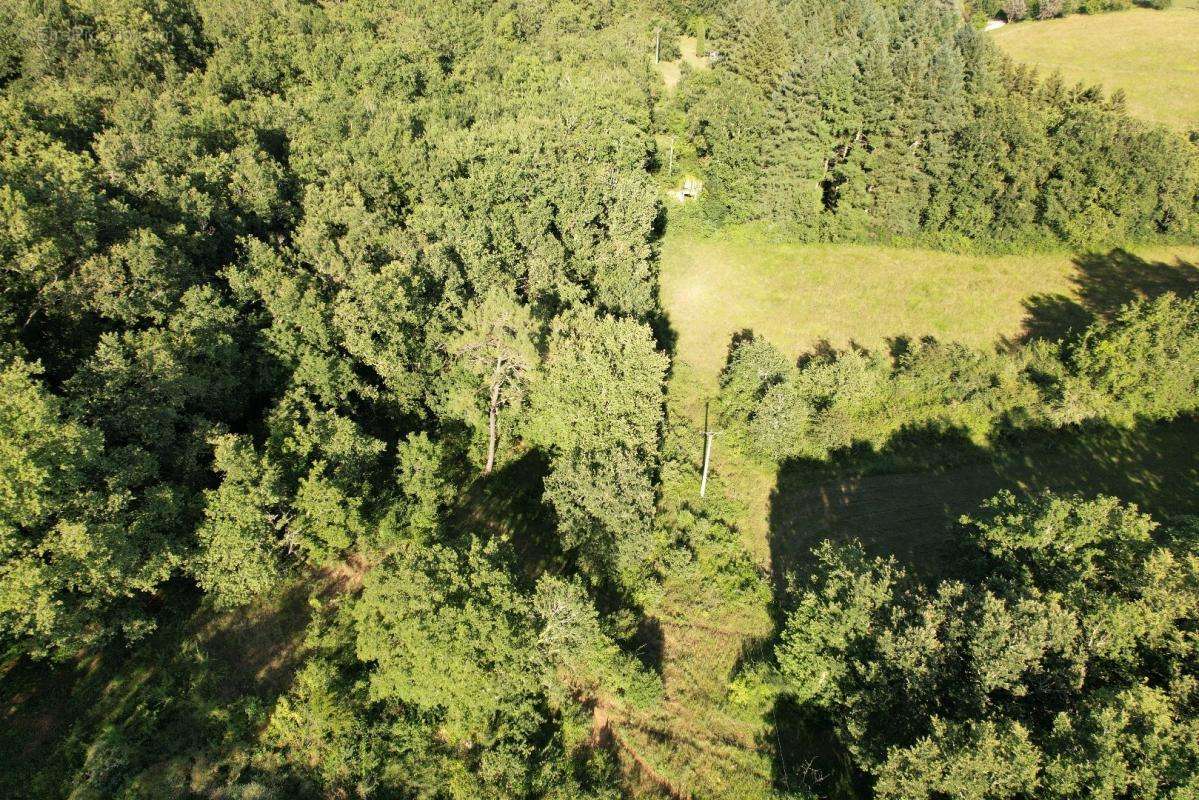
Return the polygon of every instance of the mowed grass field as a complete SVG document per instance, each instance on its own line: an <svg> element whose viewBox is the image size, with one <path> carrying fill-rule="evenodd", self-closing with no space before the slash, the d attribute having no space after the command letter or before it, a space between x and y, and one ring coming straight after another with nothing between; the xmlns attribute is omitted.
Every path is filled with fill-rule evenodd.
<svg viewBox="0 0 1199 800"><path fill-rule="evenodd" d="M677 339L676 357L712 381L723 367L732 335L748 328L794 357L826 341L837 349L853 343L871 349L886 347L890 338L930 336L985 348L1026 334L1036 298L1075 299L1085 283L1078 257L1063 253L1010 256L975 256L916 249L853 245L767 243L753 237L751 232L731 229L713 238L678 232L667 233L662 252L662 301ZM1166 273L1199 265L1199 246L1177 246L1136 252Z"/></svg>
<svg viewBox="0 0 1199 800"><path fill-rule="evenodd" d="M1162 11L1144 8L1093 15L1078 14L1054 20L1021 22L1000 28L991 34L1001 49L1016 60L1037 66L1045 76L1057 69L1068 83L1100 84L1109 93L1121 88L1126 93L1129 109L1135 116L1182 131L1199 128L1199 0L1176 0L1172 7Z"/></svg>

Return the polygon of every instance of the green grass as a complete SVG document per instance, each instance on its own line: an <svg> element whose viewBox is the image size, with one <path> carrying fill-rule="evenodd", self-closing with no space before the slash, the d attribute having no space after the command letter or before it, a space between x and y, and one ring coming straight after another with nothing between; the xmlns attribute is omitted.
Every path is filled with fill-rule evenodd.
<svg viewBox="0 0 1199 800"><path fill-rule="evenodd" d="M687 63L692 70L708 69L708 61L697 53L697 39L692 36L682 36L679 41L680 57L672 61L660 61L657 66L667 90L672 92L677 86L681 78L682 63Z"/></svg>
<svg viewBox="0 0 1199 800"><path fill-rule="evenodd" d="M737 701L729 688L749 649L772 636L773 624L764 600L756 594L729 596L685 572L665 578L659 596L647 595L644 611L657 635L657 663L664 685L664 705L642 712L630 712L613 721L623 747L653 771L630 769L641 785L634 784L634 795L763 800L771 796L773 745L768 717L774 698L773 693ZM685 466L676 464L664 481L661 501L663 509L685 509L688 515L697 507L704 389L689 366L675 362L667 400L671 425L669 437L683 443L688 455ZM730 482L722 476L709 488L705 509L726 508L745 521L761 517L762 525L737 526L745 550L755 557L764 581L769 573L769 552L760 545L766 538L760 497L741 497L728 491ZM693 556L698 563L710 565L728 556L727 552L708 550L701 543ZM734 463L752 469L734 451L717 450L724 473L731 474Z"/></svg>
<svg viewBox="0 0 1199 800"><path fill-rule="evenodd" d="M987 348L1003 338L1014 339L1027 333L1033 310L1046 298L1075 299L1086 286L1080 259L1064 253L1011 256L960 255L926 250L856 245L766 243L752 237L752 231L732 229L712 238L672 232L664 240L662 256L662 300L677 338L676 359L691 365L712 381L723 366L732 334L745 328L765 337L791 356L807 351L823 340L840 349L852 343L872 349L886 346L889 338L930 336ZM1163 273L1173 266L1199 263L1199 247L1178 246L1137 251L1142 258L1161 263Z"/></svg>
<svg viewBox="0 0 1199 800"><path fill-rule="evenodd" d="M1131 114L1179 130L1199 129L1199 2L1191 0L1176 1L1172 7L1163 11L1141 8L1095 15L1075 15L1047 21L1028 21L1006 26L991 33L997 45L1016 60L1037 66L1045 75L1059 69L1066 81L1101 85L1109 93L1123 88Z"/></svg>
<svg viewBox="0 0 1199 800"><path fill-rule="evenodd" d="M1199 290L1199 247L1168 247L1088 255L972 256L903 248L772 243L761 240L752 228L728 229L706 238L673 225L663 243L661 299L677 341L668 395L668 416L690 446L686 477L665 484L663 503L732 508L742 544L777 593L790 570L800 574L810 565L810 548L825 538L858 538L872 554L892 556L919 577L950 576L964 553L955 520L1001 489L1115 494L1159 517L1198 511L1199 419L1121 429L1101 426L989 448L948 438L927 442L921 453L859 454L856 461L775 467L746 458L734 437L717 437L707 500L697 499L705 400L714 397L732 333L751 328L795 356L825 339L833 346L885 347L892 337L929 335L986 347L1032 335L1047 335L1107 314L1137 294ZM667 704L650 718L621 720L623 739L656 774L646 785L684 796L737 799L767 797L778 779L813 785L823 797L858 800L852 779L830 733L785 721L786 708L760 659L772 636L771 608L732 602L714 607L695 588L666 581L661 598L645 610L662 625L661 662ZM765 684L752 681L754 669L765 669ZM722 558L723 554L699 552L700 561Z"/></svg>

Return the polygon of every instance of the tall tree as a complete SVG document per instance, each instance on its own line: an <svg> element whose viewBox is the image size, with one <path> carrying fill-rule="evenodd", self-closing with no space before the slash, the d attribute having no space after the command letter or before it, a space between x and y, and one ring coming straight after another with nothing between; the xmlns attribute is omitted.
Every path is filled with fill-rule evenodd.
<svg viewBox="0 0 1199 800"><path fill-rule="evenodd" d="M482 474L490 474L494 468L499 435L501 409L510 409L518 414L524 401L530 370L537 364L537 354L533 341L535 330L530 312L511 295L494 289L464 312L458 332L447 341L445 347L452 364L444 399L446 411L474 427L480 427L479 418L486 414L486 455Z"/></svg>
<svg viewBox="0 0 1199 800"><path fill-rule="evenodd" d="M555 321L543 367L537 374L531 397L530 438L551 452L551 472L545 483L547 500L555 507L566 546L575 549L592 578L614 580L630 588L643 577L645 561L652 555L651 524L654 507L658 446L663 416L663 390L667 362L646 325L579 310Z"/></svg>

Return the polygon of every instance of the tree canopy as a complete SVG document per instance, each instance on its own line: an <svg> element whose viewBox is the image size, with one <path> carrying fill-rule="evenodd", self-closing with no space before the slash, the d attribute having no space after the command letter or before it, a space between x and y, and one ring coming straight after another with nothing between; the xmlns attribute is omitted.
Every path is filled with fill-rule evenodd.
<svg viewBox="0 0 1199 800"><path fill-rule="evenodd" d="M1186 797L1199 779L1195 724L1193 624L1199 600L1199 561L1193 520L1182 520L1169 530L1109 496L1090 500L1049 496L1021 502L1009 493L996 496L962 526L981 556L977 579L944 581L929 589L912 582L894 562L867 558L859 546L826 544L820 551L820 575L797 592L777 653L780 674L797 700L826 712L856 766L873 776L875 796L991 798L1052 797Z"/></svg>
<svg viewBox="0 0 1199 800"><path fill-rule="evenodd" d="M0 0L0 684L18 705L43 702L47 729L61 720L56 693L70 682L99 698L54 745L54 759L3 779L32 798L619 798L644 789L688 797L619 731L666 742L669 720L682 717L718 751L782 752L737 716L735 675L684 675L717 686L718 711L691 720L667 657L690 647L676 627L726 634L713 619L687 620L663 598L676 590L708 615L751 604L767 616L769 569L736 521L737 497L692 501L699 423L667 394L696 376L673 372L671 323L659 306L659 244L665 224L665 138L694 150L709 224L759 219L796 238L1012 249L1191 239L1199 235L1199 160L1194 141L1131 120L1119 99L1012 66L968 25L961 6L937 0L656 0L265 0ZM1199 562L1193 518L1156 521L1118 499L1001 495L964 523L976 571L926 583L852 545L819 547L820 570L779 600L779 629L744 641L728 669L769 670L777 694L825 722L874 797L1185 797L1196 791L1195 629ZM720 383L721 421L747 473L803 458L834 469L838 453L917 427L962 431L974 441L1173 421L1199 409L1199 304L1169 293L1138 299L1077 335L989 352L925 341L887 358L855 349L794 362L758 338L738 336ZM720 56L667 91L654 58L681 56L683 33L694 32ZM736 797L795 788L766 781L742 792L735 773L722 786Z"/></svg>

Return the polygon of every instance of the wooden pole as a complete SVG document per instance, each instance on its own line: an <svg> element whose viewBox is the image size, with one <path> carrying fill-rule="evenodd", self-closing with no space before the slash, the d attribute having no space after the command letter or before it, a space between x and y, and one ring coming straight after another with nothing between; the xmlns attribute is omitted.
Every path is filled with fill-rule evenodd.
<svg viewBox="0 0 1199 800"><path fill-rule="evenodd" d="M705 442L700 490L700 498L705 497L708 478L712 445L713 439L717 432L711 429L709 423L709 408L710 402L705 402L705 419L704 428Z"/></svg>
<svg viewBox="0 0 1199 800"><path fill-rule="evenodd" d="M715 431L705 431L706 438L700 492L701 498L705 497L708 477L711 448Z"/></svg>
<svg viewBox="0 0 1199 800"><path fill-rule="evenodd" d="M657 27L655 30L655 64L658 64L660 61L660 40L661 28Z"/></svg>

